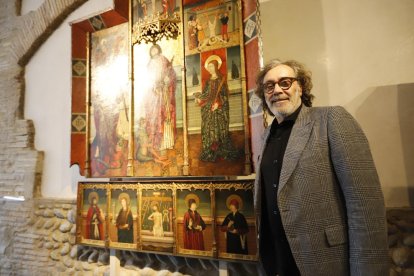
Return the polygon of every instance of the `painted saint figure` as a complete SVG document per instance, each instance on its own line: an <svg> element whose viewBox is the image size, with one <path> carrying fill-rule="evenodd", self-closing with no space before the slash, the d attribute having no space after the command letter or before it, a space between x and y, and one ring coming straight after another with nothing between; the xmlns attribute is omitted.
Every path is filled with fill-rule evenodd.
<svg viewBox="0 0 414 276"><path fill-rule="evenodd" d="M203 93L194 93L196 103L201 107L201 112L202 118L201 125L202 149L199 160L211 162L215 162L219 158L223 158L229 160L233 160L239 158L239 151L233 147L229 130L229 91L226 79L219 71L222 61L217 55L212 55L205 61L205 67L210 74L210 78L208 79L202 92Z"/></svg>
<svg viewBox="0 0 414 276"><path fill-rule="evenodd" d="M188 202L189 209L184 215L183 227L184 249L201 250L205 250L204 244L203 231L206 227L206 225L202 218L200 214L196 211L197 207L196 201L192 197Z"/></svg>
<svg viewBox="0 0 414 276"><path fill-rule="evenodd" d="M216 35L216 30L215 30L216 28L217 16L214 16L214 20L211 22L212 21L208 20L209 33L209 37L210 39L215 37Z"/></svg>
<svg viewBox="0 0 414 276"><path fill-rule="evenodd" d="M195 86L199 85L199 81L197 72L194 66L193 65L192 72L192 85Z"/></svg>
<svg viewBox="0 0 414 276"><path fill-rule="evenodd" d="M247 234L249 230L247 222L243 214L238 211L239 207L239 201L233 198L230 202L229 209L232 211L226 217L223 222L221 226L221 231L226 232L226 239L227 253L242 254L248 254L247 241Z"/></svg>
<svg viewBox="0 0 414 276"><path fill-rule="evenodd" d="M147 6L145 2L145 0L138 0L138 6L137 4L138 14L138 19L142 19L147 16Z"/></svg>
<svg viewBox="0 0 414 276"><path fill-rule="evenodd" d="M235 60L232 60L231 75L232 79L238 79L240 75L239 72L239 70L235 62L233 61Z"/></svg>
<svg viewBox="0 0 414 276"><path fill-rule="evenodd" d="M94 39L91 41L99 41L94 49L91 59L94 69L91 78L91 94L92 104L90 114L91 130L89 139L92 140L90 146L90 157L91 173L95 176L102 176L106 174L110 174L116 170L115 173L122 175L126 173L127 154L129 133L128 128L129 124L128 83L128 79L123 77L127 71L118 72L121 77L117 78L112 85L104 85L105 81L108 77L109 72L124 70L128 67L127 56L127 44L125 40L122 36L118 36L105 39Z"/></svg>
<svg viewBox="0 0 414 276"><path fill-rule="evenodd" d="M229 41L228 30L228 25L229 17L227 12L223 13L225 14L220 15L221 29L222 40L225 41Z"/></svg>
<svg viewBox="0 0 414 276"><path fill-rule="evenodd" d="M159 210L159 206L157 202L153 202L152 205L153 212L148 218L148 220L153 221L153 235L156 237L162 237L164 236L163 225L163 216L161 212Z"/></svg>
<svg viewBox="0 0 414 276"><path fill-rule="evenodd" d="M89 199L90 206L87 213L86 220L86 231L85 235L86 239L100 240L104 240L104 232L103 230L104 216L101 211L101 210L98 205L98 200L99 198L97 193L95 192L91 192Z"/></svg>
<svg viewBox="0 0 414 276"><path fill-rule="evenodd" d="M122 207L119 212L116 220L116 224L118 237L118 242L127 243L133 243L133 219L131 210L129 206L129 198L126 197L128 196L121 196L120 198L120 202Z"/></svg>
<svg viewBox="0 0 414 276"><path fill-rule="evenodd" d="M162 53L161 47L156 44L150 47L150 60L147 67L150 79L152 85L150 89L149 95L146 106L146 117L147 125L146 127L148 135L153 144L154 149L159 150L171 149L174 147L176 132L176 105L175 101L176 75L172 65L172 61L168 60Z"/></svg>
<svg viewBox="0 0 414 276"><path fill-rule="evenodd" d="M201 51L204 46L205 43L206 45L205 38L205 34L203 25L199 19L198 17L196 20L197 42L198 42L198 50Z"/></svg>
<svg viewBox="0 0 414 276"><path fill-rule="evenodd" d="M189 50L195 49L198 45L198 36L197 31L198 33L197 27L197 23L194 15L192 15L189 17L188 26L188 44Z"/></svg>

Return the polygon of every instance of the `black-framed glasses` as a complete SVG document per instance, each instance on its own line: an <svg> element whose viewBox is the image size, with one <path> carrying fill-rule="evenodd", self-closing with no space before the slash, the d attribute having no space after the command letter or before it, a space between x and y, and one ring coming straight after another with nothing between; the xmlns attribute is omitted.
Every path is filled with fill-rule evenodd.
<svg viewBox="0 0 414 276"><path fill-rule="evenodd" d="M284 77L277 81L278 82L269 81L267 82L263 85L265 93L269 94L273 93L275 86L277 85L283 90L288 90L297 79L298 78L290 77Z"/></svg>

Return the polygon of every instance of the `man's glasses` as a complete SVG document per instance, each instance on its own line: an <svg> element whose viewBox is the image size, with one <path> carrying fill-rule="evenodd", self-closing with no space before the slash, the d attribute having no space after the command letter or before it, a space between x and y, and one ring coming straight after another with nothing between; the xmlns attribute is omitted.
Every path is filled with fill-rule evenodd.
<svg viewBox="0 0 414 276"><path fill-rule="evenodd" d="M273 93L275 86L278 85L283 90L288 90L297 79L298 78L288 77L283 77L277 82L273 82L271 81L267 82L263 85L265 93L269 94Z"/></svg>

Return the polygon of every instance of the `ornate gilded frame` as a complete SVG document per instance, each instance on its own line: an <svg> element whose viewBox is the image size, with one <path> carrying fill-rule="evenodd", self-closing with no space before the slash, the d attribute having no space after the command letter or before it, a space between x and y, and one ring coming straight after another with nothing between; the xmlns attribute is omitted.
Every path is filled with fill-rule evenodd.
<svg viewBox="0 0 414 276"><path fill-rule="evenodd" d="M221 225L217 225L217 215L216 194L223 190L240 191L248 196L248 193L252 194L253 186L253 180L236 180L208 181L192 180L168 181L164 181L116 182L82 182L78 183L77 220L78 229L77 227L76 242L79 244L143 252L182 256L194 256L206 258L221 259L230 259L248 261L255 261L258 259L256 235L256 225L255 221L250 221L249 228L251 231L249 238L251 240L249 244L254 245L249 251L254 253L244 255L240 254L228 254L219 250L218 237L216 233ZM181 231L179 220L181 220L183 213L178 213L178 198L183 191L202 191L208 193L210 200L209 204L211 221L207 221L211 228L211 244L207 244L208 241L203 242L212 250L194 250L184 249L179 246L183 242L179 238L179 231ZM172 204L172 239L170 251L144 248L141 233L142 229L143 191L162 191L167 190L171 192ZM110 227L114 219L114 208L112 200L114 191L131 192L136 196L136 223L134 223L134 244L116 242L111 240L111 231L114 231L114 227ZM106 196L105 208L102 211L105 217L105 236L103 240L93 240L85 238L85 233L84 228L86 218L84 197L89 190L95 191L100 189ZM248 210L250 214L254 214L253 205L251 204ZM118 208L115 213L120 209Z"/></svg>

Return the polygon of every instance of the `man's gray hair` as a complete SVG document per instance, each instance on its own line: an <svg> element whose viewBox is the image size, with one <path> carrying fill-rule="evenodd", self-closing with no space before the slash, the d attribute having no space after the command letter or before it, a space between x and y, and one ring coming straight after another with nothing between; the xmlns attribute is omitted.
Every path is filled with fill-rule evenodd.
<svg viewBox="0 0 414 276"><path fill-rule="evenodd" d="M263 103L263 108L267 110L269 109L265 101L264 92L264 87L263 83L265 75L272 69L280 65L284 65L288 66L292 68L296 76L298 82L302 89L302 94L301 99L303 104L308 107L312 107L312 102L315 96L311 94L311 90L313 86L311 77L312 73L301 63L297 61L293 60L289 60L284 62L278 59L274 59L265 65L257 75L256 82L257 88L255 92L257 96L259 96Z"/></svg>

